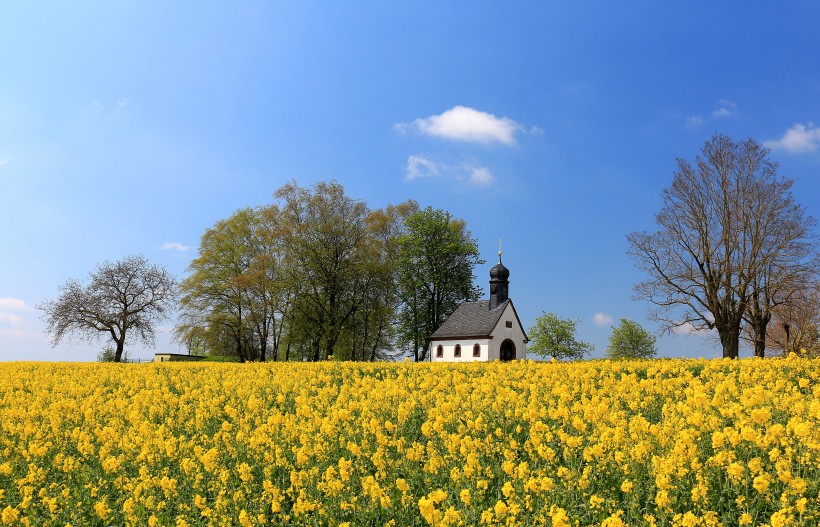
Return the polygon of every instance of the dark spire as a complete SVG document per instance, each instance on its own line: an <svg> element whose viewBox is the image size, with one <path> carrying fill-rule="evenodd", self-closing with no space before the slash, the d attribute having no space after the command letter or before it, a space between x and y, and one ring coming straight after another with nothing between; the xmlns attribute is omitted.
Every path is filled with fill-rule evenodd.
<svg viewBox="0 0 820 527"><path fill-rule="evenodd" d="M509 295L509 271L502 263L501 258L502 252L499 246L499 262L490 271L490 291L489 308L494 309L506 301Z"/></svg>

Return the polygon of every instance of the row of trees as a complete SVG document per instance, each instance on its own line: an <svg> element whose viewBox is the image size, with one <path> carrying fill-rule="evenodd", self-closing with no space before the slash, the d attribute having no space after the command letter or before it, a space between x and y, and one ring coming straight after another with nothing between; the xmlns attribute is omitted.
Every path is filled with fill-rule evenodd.
<svg viewBox="0 0 820 527"><path fill-rule="evenodd" d="M236 355L241 361L342 359L372 361L408 351L417 361L426 359L428 337L461 302L479 298L481 290L473 286L475 265L480 264L477 245L463 222L442 210L420 209L414 200L372 211L364 202L348 197L339 183L329 182L306 188L290 183L277 190L274 203L263 207L240 210L204 232L198 254L189 267L190 275L181 282L180 315L175 337L193 353Z"/></svg>
<svg viewBox="0 0 820 527"><path fill-rule="evenodd" d="M376 210L346 195L341 185L329 181L306 189L291 182L278 190L272 205L239 210L207 231L181 285L180 319L174 336L192 352L237 356L241 360L321 360L333 357L351 360L375 360L409 352L418 362L427 358L427 338L461 302L479 298L472 270L480 263L477 246L463 222L442 210L422 209L413 201ZM767 150L753 140L737 142L719 134L706 143L693 163L680 159L671 186L663 190L663 206L657 216L658 231L629 234L629 253L648 278L635 286L636 297L655 304L651 315L668 332L682 327L689 331L716 330L725 357L736 358L743 338L753 346L757 356L764 356L767 346L789 352L820 352L820 285L815 223L790 194L794 181L779 176ZM121 361L127 333L150 345L154 338L154 325L176 307L177 283L164 269L149 265L143 257L131 257L119 262L101 264L86 287L73 279L62 286L60 298L40 304L53 345L71 333L87 339L107 334L114 344L113 359ZM555 317L549 321L557 343L575 330ZM582 346L570 353L554 347L547 355L571 358L588 351ZM532 351L540 353L541 319L534 327ZM637 329L622 321L619 330Z"/></svg>
<svg viewBox="0 0 820 527"><path fill-rule="evenodd" d="M576 334L577 320L563 319L554 313L542 313L528 331L531 342L528 347L528 352L545 357L550 357L557 360L580 360L595 349L591 344L579 340ZM622 317L617 326L613 326L608 347L605 353L606 357L612 359L623 359L652 358L658 353L655 346L656 338L636 322Z"/></svg>

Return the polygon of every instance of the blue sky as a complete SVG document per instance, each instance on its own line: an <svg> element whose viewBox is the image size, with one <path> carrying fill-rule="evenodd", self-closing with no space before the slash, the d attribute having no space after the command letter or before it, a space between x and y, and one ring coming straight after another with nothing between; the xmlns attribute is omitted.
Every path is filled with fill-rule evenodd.
<svg viewBox="0 0 820 527"><path fill-rule="evenodd" d="M714 132L766 142L784 175L798 180L793 193L814 217L820 209L820 46L820 4L813 2L367 2L16 2L4 6L0 26L0 360L93 360L104 344L49 347L35 305L58 294L58 287L69 278L85 278L100 262L140 253L182 278L205 229L242 207L271 203L274 191L291 178L303 185L334 178L374 209L411 198L466 220L488 264L477 270L477 282L485 287L502 237L505 263L511 270L510 294L526 327L544 310L579 320L579 336L604 353L613 322L626 316L654 331L646 303L633 301L632 285L643 278L625 254L627 233L653 228L662 189L670 183L677 157L692 159ZM719 356L719 344L702 336L671 335L658 339L661 356ZM156 350L178 352L178 346L161 333ZM132 355L149 357L153 351L132 348Z"/></svg>

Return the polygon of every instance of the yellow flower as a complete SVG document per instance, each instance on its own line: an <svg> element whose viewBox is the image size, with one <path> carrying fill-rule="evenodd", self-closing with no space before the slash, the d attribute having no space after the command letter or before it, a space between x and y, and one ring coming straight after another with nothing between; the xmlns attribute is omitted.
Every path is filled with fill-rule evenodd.
<svg viewBox="0 0 820 527"><path fill-rule="evenodd" d="M728 466L726 470L731 480L735 483L739 483L745 473L745 469L743 465L737 462L733 462Z"/></svg>
<svg viewBox="0 0 820 527"><path fill-rule="evenodd" d="M550 518L552 523L552 527L570 527L569 517L564 509L556 506L552 506L549 513Z"/></svg>
<svg viewBox="0 0 820 527"><path fill-rule="evenodd" d="M608 517L601 523L601 527L626 527L626 525L621 518L623 511L620 510Z"/></svg>
<svg viewBox="0 0 820 527"><path fill-rule="evenodd" d="M786 527L793 524L791 518L787 512L780 510L773 513L770 519L770 523L771 527Z"/></svg>
<svg viewBox="0 0 820 527"><path fill-rule="evenodd" d="M753 481L753 487L761 494L767 491L771 481L771 477L767 474L764 473L755 477Z"/></svg>
<svg viewBox="0 0 820 527"><path fill-rule="evenodd" d="M4 524L10 525L16 521L19 517L19 512L17 509L10 506L7 506L0 514L0 518Z"/></svg>
<svg viewBox="0 0 820 527"><path fill-rule="evenodd" d="M627 494L631 492L633 487L633 483L629 480L627 479L622 482L622 483L620 487L621 491Z"/></svg>
<svg viewBox="0 0 820 527"><path fill-rule="evenodd" d="M96 514L100 519L105 520L109 517L111 511L108 507L105 501L99 501L95 503L94 508Z"/></svg>
<svg viewBox="0 0 820 527"><path fill-rule="evenodd" d="M656 493L655 502L657 506L663 510L667 509L671 501L666 490L661 490Z"/></svg>

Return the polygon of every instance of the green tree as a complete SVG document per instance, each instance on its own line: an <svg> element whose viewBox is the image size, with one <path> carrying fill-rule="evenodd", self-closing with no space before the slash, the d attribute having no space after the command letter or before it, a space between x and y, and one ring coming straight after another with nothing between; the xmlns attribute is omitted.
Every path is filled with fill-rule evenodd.
<svg viewBox="0 0 820 527"><path fill-rule="evenodd" d="M562 319L553 313L542 312L542 315L537 318L535 324L527 331L531 341L527 348L528 352L545 357L549 356L557 360L565 359L578 360L595 349L592 345L578 340L576 336L576 327L579 320Z"/></svg>
<svg viewBox="0 0 820 527"><path fill-rule="evenodd" d="M396 306L396 241L403 216L418 208L414 202L371 212L365 204L346 195L342 186L334 182L325 182L306 188L288 182L275 193L276 203L255 209L241 209L206 231L201 240L198 257L189 265L190 274L183 282L182 308L175 337L193 352L235 356L242 360L322 360L331 357L341 360L376 360L390 355Z"/></svg>
<svg viewBox="0 0 820 527"><path fill-rule="evenodd" d="M282 249L272 226L278 220L275 206L262 209L241 209L205 232L201 239L198 256L189 265L190 274L181 284L182 294L180 320L176 330L176 339L199 352L236 356L242 361L265 360L271 355L276 360L288 298L283 286L280 268Z"/></svg>
<svg viewBox="0 0 820 527"><path fill-rule="evenodd" d="M397 344L404 349L410 351L417 362L425 360L427 352L427 339L462 302L477 300L481 295L481 289L474 286L474 267L485 262L479 258L478 246L462 219L453 218L449 212L427 208L408 214L403 223L404 233L398 237L397 270L397 288L400 305L397 327Z"/></svg>
<svg viewBox="0 0 820 527"><path fill-rule="evenodd" d="M351 323L351 331L348 331L349 347L349 360L373 360L393 358L397 353L393 345L395 338L395 321L398 304L397 283L397 269L398 239L404 227L404 218L418 210L418 204L410 200L398 205L393 205L371 212L366 221L370 242L368 243L369 255L366 259L364 274L370 281L366 296L361 306L353 315Z"/></svg>
<svg viewBox="0 0 820 527"><path fill-rule="evenodd" d="M177 300L177 282L164 267L152 265L142 256L129 256L117 262L104 262L91 275L87 287L73 279L60 287L61 295L55 300L48 300L37 306L43 313L43 318L53 346L71 335L87 342L102 338L109 338L114 342L113 361L120 362L123 358L126 338L135 339L153 347L155 340L155 325L167 319Z"/></svg>
<svg viewBox="0 0 820 527"><path fill-rule="evenodd" d="M369 228L367 221L371 213L365 203L347 196L338 182L320 182L309 188L300 187L294 183L285 184L275 195L279 201L280 213L277 232L285 251L284 269L287 275L286 281L292 296L291 313L291 328L297 329L302 338L289 340L289 344L302 352L308 351L307 359L317 361L329 358L360 359L372 356L361 350L383 346L384 338L375 338L384 327L383 320L390 317L390 309L379 293L389 282L389 270L384 267L393 264L381 256L380 245ZM366 331L370 331L365 343L360 338Z"/></svg>
<svg viewBox="0 0 820 527"><path fill-rule="evenodd" d="M657 351L655 347L656 338L652 335L639 324L626 318L621 318L618 326L614 326L610 339L610 344L606 351L607 357L612 359L635 358L651 358L655 356Z"/></svg>

